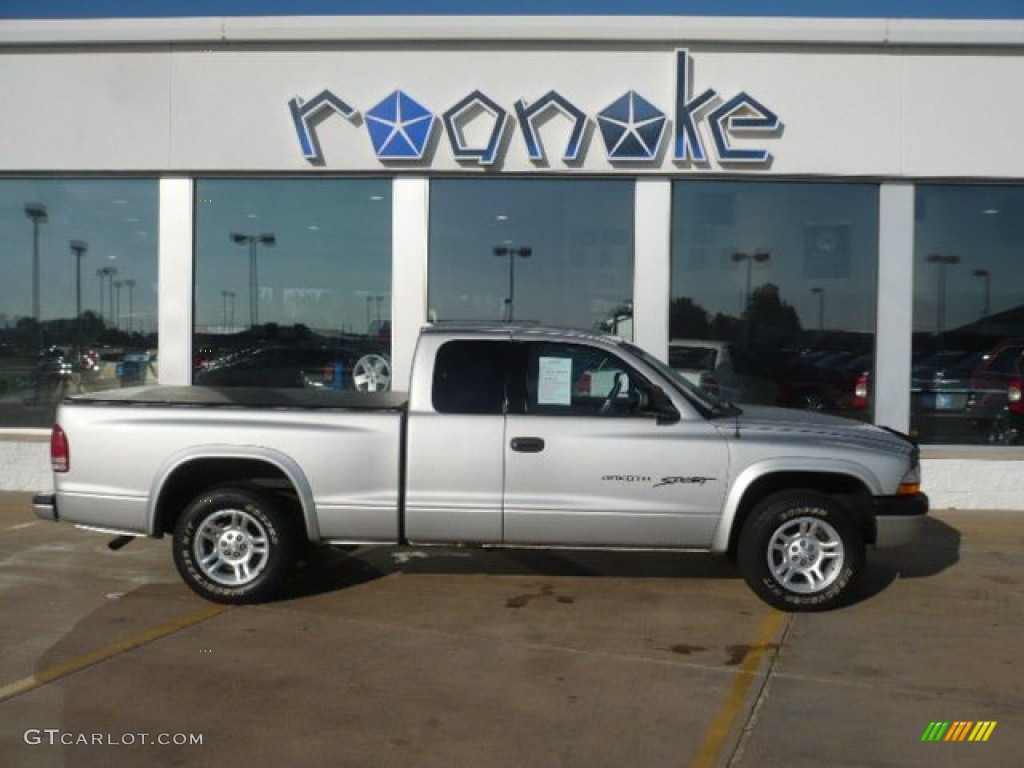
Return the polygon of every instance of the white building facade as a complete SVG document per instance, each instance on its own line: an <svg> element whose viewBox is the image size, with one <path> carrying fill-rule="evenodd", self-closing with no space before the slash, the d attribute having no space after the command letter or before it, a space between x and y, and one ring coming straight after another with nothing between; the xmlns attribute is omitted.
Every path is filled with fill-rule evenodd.
<svg viewBox="0 0 1024 768"><path fill-rule="evenodd" d="M609 326L665 359L708 340L730 350L729 367L708 363L705 381L762 402L820 409L913 433L924 444L926 487L936 506L1021 508L1024 484L1017 431L1024 311L1024 22L615 17L299 17L0 22L0 82L7 106L0 113L1 320L7 366L0 402L0 452L9 489L46 485L45 426L59 397L71 391L144 382L354 387L406 385L417 331L428 320L505 318L581 327Z"/></svg>

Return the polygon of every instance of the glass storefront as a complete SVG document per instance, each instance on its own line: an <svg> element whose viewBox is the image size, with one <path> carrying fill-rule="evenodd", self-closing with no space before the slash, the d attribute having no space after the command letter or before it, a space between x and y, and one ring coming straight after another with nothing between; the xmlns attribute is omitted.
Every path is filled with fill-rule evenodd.
<svg viewBox="0 0 1024 768"><path fill-rule="evenodd" d="M305 387L375 391L390 387L392 238L391 219L391 183L387 180L320 179L201 179L196 182L196 227L194 313L194 383L213 386Z"/></svg>
<svg viewBox="0 0 1024 768"><path fill-rule="evenodd" d="M669 364L699 385L730 400L821 410L870 421L873 416L878 255L878 186L865 183L688 179L672 181ZM327 178L221 178L196 180L193 382L216 386L272 386L378 390L391 385L392 180ZM7 250L0 266L0 427L48 427L61 396L157 381L158 183L153 179L8 179L0 180L0 234ZM430 180L428 320L511 321L608 330L632 337L635 181L631 179L451 179ZM915 190L911 433L925 444L1019 445L1024 398L1024 186L918 184Z"/></svg>
<svg viewBox="0 0 1024 768"><path fill-rule="evenodd" d="M672 275L668 363L698 385L729 400L827 411L868 421L873 414L871 380L874 364L878 244L878 187L870 184L685 180L674 182L672 206Z"/></svg>
<svg viewBox="0 0 1024 768"><path fill-rule="evenodd" d="M911 393L911 429L924 443L1013 445L1020 443L1020 431L1024 418L1022 391L1024 384L1024 186L918 185L915 198L914 297L914 330Z"/></svg>
<svg viewBox="0 0 1024 768"><path fill-rule="evenodd" d="M628 324L615 323L630 316L633 291L634 189L633 180L577 179L441 179L430 182L429 311L431 320L517 321L589 329L604 327L629 336Z"/></svg>
<svg viewBox="0 0 1024 768"><path fill-rule="evenodd" d="M157 346L157 249L158 191L155 179L0 179L0 240L5 246L0 265L0 427L50 427L56 405L64 395L156 381L158 373Z"/></svg>

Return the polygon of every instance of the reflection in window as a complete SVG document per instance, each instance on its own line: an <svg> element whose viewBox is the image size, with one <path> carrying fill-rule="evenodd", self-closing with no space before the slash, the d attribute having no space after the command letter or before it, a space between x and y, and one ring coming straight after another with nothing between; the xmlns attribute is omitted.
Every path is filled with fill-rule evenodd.
<svg viewBox="0 0 1024 768"><path fill-rule="evenodd" d="M214 386L260 386L379 390L390 387L391 245L391 189L389 181L332 179L215 179L197 181L194 349L194 382Z"/></svg>
<svg viewBox="0 0 1024 768"><path fill-rule="evenodd" d="M0 426L50 427L57 404L64 395L156 381L157 373L157 233L158 193L156 181L136 179L0 179L0 241L5 245L0 263Z"/></svg>
<svg viewBox="0 0 1024 768"><path fill-rule="evenodd" d="M435 180L431 184L429 303L431 320L510 320L582 328L604 327L631 338L631 306L633 271L633 182L620 180L516 179L459 180Z"/></svg>
<svg viewBox="0 0 1024 768"><path fill-rule="evenodd" d="M1024 417L1021 389L1024 378L1024 242L1024 186L995 186L937 185L916 188L915 239L914 332L911 392L911 429L923 443L1018 445Z"/></svg>
<svg viewBox="0 0 1024 768"><path fill-rule="evenodd" d="M828 411L864 420L871 419L871 373L873 369L877 260L877 189L874 185L780 182L677 181L673 188L672 239L672 290L668 360L691 382L730 401L769 404Z"/></svg>

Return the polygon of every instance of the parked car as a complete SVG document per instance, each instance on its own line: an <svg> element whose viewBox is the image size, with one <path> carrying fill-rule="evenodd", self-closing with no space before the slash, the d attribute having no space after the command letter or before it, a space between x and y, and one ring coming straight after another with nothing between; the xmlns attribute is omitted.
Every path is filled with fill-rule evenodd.
<svg viewBox="0 0 1024 768"><path fill-rule="evenodd" d="M147 386L82 395L62 402L49 441L55 493L37 495L32 504L40 517L86 525L118 536L116 548L134 537L172 535L173 560L188 587L207 599L225 603L248 603L273 598L306 544L409 543L562 548L701 550L733 555L750 589L775 608L805 611L839 607L849 600L865 570L867 547L912 544L928 510L916 444L891 430L831 416L752 405L741 408L713 399L654 357L616 337L532 326L428 326L416 346L408 394L286 389Z"/></svg>

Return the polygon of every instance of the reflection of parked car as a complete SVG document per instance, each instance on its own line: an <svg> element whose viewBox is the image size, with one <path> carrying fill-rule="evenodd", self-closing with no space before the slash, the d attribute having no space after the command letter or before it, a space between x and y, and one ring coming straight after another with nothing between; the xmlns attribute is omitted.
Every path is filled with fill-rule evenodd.
<svg viewBox="0 0 1024 768"><path fill-rule="evenodd" d="M974 430L967 405L971 400L971 374L982 357L982 353L963 350L944 350L933 354L913 366L911 385L911 420L912 432L920 439L927 441L948 441L952 442L971 441Z"/></svg>
<svg viewBox="0 0 1024 768"><path fill-rule="evenodd" d="M318 346L265 346L231 353L205 362L195 375L195 383L210 386L250 386L296 388L355 389L361 391L382 391L390 388L390 361L386 355L348 347Z"/></svg>
<svg viewBox="0 0 1024 768"><path fill-rule="evenodd" d="M1021 423L1024 418L1024 404L1021 400L1022 386L1024 379L1024 337L1003 341L981 359L971 376L971 394L967 406L978 429L985 435L988 442L995 444L1013 444L1018 441Z"/></svg>
<svg viewBox="0 0 1024 768"><path fill-rule="evenodd" d="M753 373L736 349L726 342L721 341L694 339L672 339L669 344L669 365L696 386L727 401L763 404L775 404L777 397L777 387L771 380Z"/></svg>

